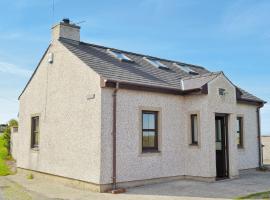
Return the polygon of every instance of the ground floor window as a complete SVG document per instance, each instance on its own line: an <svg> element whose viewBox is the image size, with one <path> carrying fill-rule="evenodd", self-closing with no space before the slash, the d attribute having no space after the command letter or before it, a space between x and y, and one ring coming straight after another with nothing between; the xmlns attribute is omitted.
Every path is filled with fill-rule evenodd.
<svg viewBox="0 0 270 200"><path fill-rule="evenodd" d="M40 135L39 126L39 116L35 116L31 118L31 148L38 148L39 146L39 133Z"/></svg>
<svg viewBox="0 0 270 200"><path fill-rule="evenodd" d="M237 117L237 144L238 148L243 148L243 117Z"/></svg>
<svg viewBox="0 0 270 200"><path fill-rule="evenodd" d="M156 111L142 111L142 151L145 152L158 151L158 112Z"/></svg>
<svg viewBox="0 0 270 200"><path fill-rule="evenodd" d="M191 145L198 145L198 116L197 114L193 114L190 116L191 124Z"/></svg>

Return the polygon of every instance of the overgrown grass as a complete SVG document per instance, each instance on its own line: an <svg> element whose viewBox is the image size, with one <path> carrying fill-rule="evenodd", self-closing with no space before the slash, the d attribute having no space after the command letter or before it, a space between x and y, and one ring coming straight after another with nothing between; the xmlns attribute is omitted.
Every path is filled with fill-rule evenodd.
<svg viewBox="0 0 270 200"><path fill-rule="evenodd" d="M10 158L7 147L6 146L6 141L3 136L0 136L0 176L5 176L11 174L11 172L8 165L6 164L5 160L10 159Z"/></svg>
<svg viewBox="0 0 270 200"><path fill-rule="evenodd" d="M263 192L251 194L243 197L236 198L237 200L246 199L263 199L270 200L270 191L265 191L267 192Z"/></svg>

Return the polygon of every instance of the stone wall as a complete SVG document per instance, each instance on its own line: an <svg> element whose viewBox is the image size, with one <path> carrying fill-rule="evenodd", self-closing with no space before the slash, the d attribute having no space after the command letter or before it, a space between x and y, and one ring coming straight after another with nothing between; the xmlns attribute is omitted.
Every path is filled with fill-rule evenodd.
<svg viewBox="0 0 270 200"><path fill-rule="evenodd" d="M262 136L262 144L264 145L263 150L264 164L266 164L270 165L270 136Z"/></svg>

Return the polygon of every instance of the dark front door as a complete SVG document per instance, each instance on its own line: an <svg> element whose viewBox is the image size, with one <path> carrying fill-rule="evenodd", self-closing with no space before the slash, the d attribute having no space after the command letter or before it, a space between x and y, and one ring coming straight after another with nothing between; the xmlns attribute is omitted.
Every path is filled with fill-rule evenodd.
<svg viewBox="0 0 270 200"><path fill-rule="evenodd" d="M227 129L227 118L224 114L224 116L220 116L218 114L215 118L216 136L216 175L217 179L227 178L228 176L228 148Z"/></svg>

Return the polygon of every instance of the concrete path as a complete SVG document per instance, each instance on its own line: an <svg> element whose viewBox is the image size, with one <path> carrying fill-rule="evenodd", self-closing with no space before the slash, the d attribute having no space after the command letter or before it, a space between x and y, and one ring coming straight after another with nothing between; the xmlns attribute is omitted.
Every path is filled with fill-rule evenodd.
<svg viewBox="0 0 270 200"><path fill-rule="evenodd" d="M146 186L128 189L127 193L115 195L111 194L103 194L77 189L62 185L61 183L52 182L47 180L35 178L31 181L24 176L19 174L5 177L0 177L0 190L4 197L4 199L13 200L87 200L91 199L98 200L141 200L169 200L214 199L229 199L248 194L270 190L270 172L258 172L254 171L248 173L242 174L240 179L222 181L211 183L192 181L177 181Z"/></svg>
<svg viewBox="0 0 270 200"><path fill-rule="evenodd" d="M190 197L207 198L229 199L247 195L253 193L268 191L270 190L270 172L264 172L251 171L241 174L239 179L218 181L213 183L198 182L192 181L177 181L164 184L158 184L135 188L129 191L129 193L134 194L142 194L146 195L150 194L154 194L158 196Z"/></svg>

